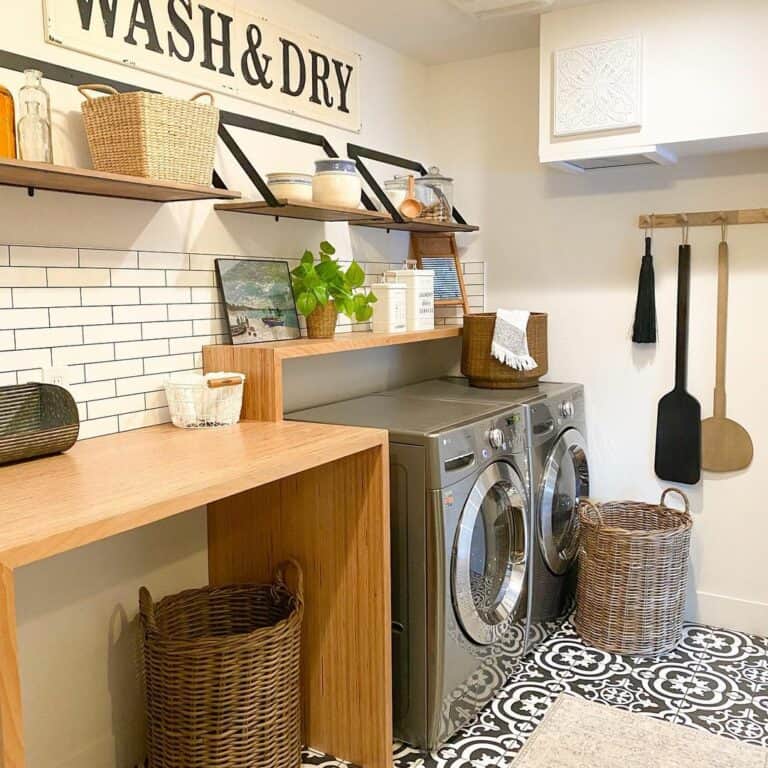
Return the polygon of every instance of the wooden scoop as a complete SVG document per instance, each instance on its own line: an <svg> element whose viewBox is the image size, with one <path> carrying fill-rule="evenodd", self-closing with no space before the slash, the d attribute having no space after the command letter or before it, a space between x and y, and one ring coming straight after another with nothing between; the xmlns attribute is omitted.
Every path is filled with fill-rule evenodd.
<svg viewBox="0 0 768 768"><path fill-rule="evenodd" d="M406 218L412 219L417 218L423 213L423 205L415 196L415 183L414 176L409 175L408 180L408 188L406 197L399 206L400 213Z"/></svg>
<svg viewBox="0 0 768 768"><path fill-rule="evenodd" d="M726 417L726 396L725 383L729 266L728 246L724 236L719 245L718 266L718 302L717 325L716 370L716 384L714 394L714 416L702 421L702 465L704 469L716 472L726 472L740 470L749 466L753 457L753 443L747 431L738 423Z"/></svg>

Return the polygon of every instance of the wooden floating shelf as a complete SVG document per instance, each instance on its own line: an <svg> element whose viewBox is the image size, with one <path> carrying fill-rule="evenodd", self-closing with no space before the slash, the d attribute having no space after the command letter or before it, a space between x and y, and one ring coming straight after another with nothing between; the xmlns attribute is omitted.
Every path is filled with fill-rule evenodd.
<svg viewBox="0 0 768 768"><path fill-rule="evenodd" d="M641 215L638 220L638 226L642 229L679 228L685 224L690 227L707 226L718 226L724 223L728 225L757 224L768 224L768 207L758 209L747 209L719 211L676 213Z"/></svg>
<svg viewBox="0 0 768 768"><path fill-rule="evenodd" d="M124 175L100 172L89 169L75 168L20 160L0 159L0 185L95 196L139 200L162 203L211 199L236 199L242 197L239 192L212 187L171 182Z"/></svg>
<svg viewBox="0 0 768 768"><path fill-rule="evenodd" d="M392 222L391 217L385 213L359 208L329 207L313 202L301 202L284 199L278 199L279 206L272 206L265 201L243 201L231 203L221 203L214 206L218 211L284 218L328 222L348 222L352 223L373 222Z"/></svg>
<svg viewBox="0 0 768 768"><path fill-rule="evenodd" d="M414 232L423 233L440 233L475 232L479 230L479 226L473 225L462 224L455 222L447 222L449 223L420 221L413 220L400 223L401 222L385 221L355 222L356 226L362 226L382 229Z"/></svg>

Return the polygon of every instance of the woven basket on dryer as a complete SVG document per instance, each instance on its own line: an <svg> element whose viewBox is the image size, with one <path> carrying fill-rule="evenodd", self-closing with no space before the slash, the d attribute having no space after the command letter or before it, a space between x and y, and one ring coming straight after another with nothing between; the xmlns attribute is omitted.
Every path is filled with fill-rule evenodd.
<svg viewBox="0 0 768 768"><path fill-rule="evenodd" d="M142 91L119 93L108 85L82 85L78 89L87 99L81 106L93 167L99 171L183 183L210 186L212 182L215 148L219 119L219 112L210 93L202 92L187 100ZM204 95L211 99L211 104L196 104L196 100ZM88 91L102 92L109 95L94 98Z"/></svg>
<svg viewBox="0 0 768 768"><path fill-rule="evenodd" d="M303 609L303 588L301 571L296 561L290 561L298 573L298 589L294 595L285 584L285 563L277 567L274 584L222 586L185 591L154 604L146 587L140 590L140 615L142 635L149 768L299 768L301 757L300 646Z"/></svg>
<svg viewBox="0 0 768 768"><path fill-rule="evenodd" d="M665 490L658 505L629 501L622 501L597 504L584 500L580 509L581 537L575 627L584 640L600 649L619 654L654 655L671 650L681 639L687 583L690 539L692 523L688 499L682 491L672 488ZM678 510L665 506L666 496L673 491L683 499L685 510Z"/></svg>
<svg viewBox="0 0 768 768"><path fill-rule="evenodd" d="M530 354L537 363L537 367L531 370L517 370L502 363L492 356L491 350L496 320L496 313L482 313L468 314L464 316L461 371L469 379L471 386L494 389L516 389L534 387L548 371L547 314L531 312L527 327L527 341Z"/></svg>

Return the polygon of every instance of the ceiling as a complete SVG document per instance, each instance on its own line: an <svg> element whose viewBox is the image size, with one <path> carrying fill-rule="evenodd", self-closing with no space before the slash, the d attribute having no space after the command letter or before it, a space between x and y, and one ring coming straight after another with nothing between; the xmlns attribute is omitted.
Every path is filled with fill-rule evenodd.
<svg viewBox="0 0 768 768"><path fill-rule="evenodd" d="M538 46L539 16L513 15L480 20L461 11L448 0L332 0L299 0L306 6L366 36L425 63L434 64L480 57L502 52ZM591 3L597 0L556 0L554 9Z"/></svg>

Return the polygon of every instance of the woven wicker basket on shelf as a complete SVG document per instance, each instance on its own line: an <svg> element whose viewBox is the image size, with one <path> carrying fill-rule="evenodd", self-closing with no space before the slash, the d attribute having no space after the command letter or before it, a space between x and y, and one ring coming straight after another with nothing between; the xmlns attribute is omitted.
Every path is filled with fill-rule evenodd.
<svg viewBox="0 0 768 768"><path fill-rule="evenodd" d="M491 351L496 319L496 313L477 313L464 315L461 369L462 373L468 378L472 386L493 389L514 389L535 387L548 370L547 319L546 313L531 313L527 324L527 341L530 354L537 363L537 367L528 371L514 369L502 363L492 356Z"/></svg>
<svg viewBox="0 0 768 768"><path fill-rule="evenodd" d="M141 588L140 599L149 768L299 768L301 757L300 645L303 610L303 591L301 571L297 563L290 561L298 573L298 588L295 595L285 585L286 562L277 568L273 585L240 585L191 590L165 598L155 605L147 589Z"/></svg>
<svg viewBox="0 0 768 768"><path fill-rule="evenodd" d="M316 309L306 317L307 333L308 338L313 338L317 339L326 338L331 338L335 336L338 316L338 310L332 300L323 305L318 305Z"/></svg>
<svg viewBox="0 0 768 768"><path fill-rule="evenodd" d="M143 92L119 93L108 85L81 85L78 90L86 97L82 110L93 166L100 171L174 182L210 186L212 182L216 138L219 122L219 113L213 102L213 96L205 91L186 101L159 94ZM210 97L211 104L194 103L202 96ZM91 90L109 95L97 97L90 95Z"/></svg>
<svg viewBox="0 0 768 768"><path fill-rule="evenodd" d="M575 627L584 640L600 649L619 654L654 655L671 650L681 638L687 584L690 538L692 523L687 496L677 489L666 489L658 505L627 501L597 504L584 500L580 510L581 537ZM684 501L685 510L672 509L664 503L669 492L676 492Z"/></svg>

